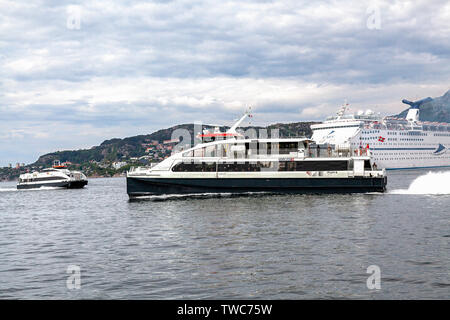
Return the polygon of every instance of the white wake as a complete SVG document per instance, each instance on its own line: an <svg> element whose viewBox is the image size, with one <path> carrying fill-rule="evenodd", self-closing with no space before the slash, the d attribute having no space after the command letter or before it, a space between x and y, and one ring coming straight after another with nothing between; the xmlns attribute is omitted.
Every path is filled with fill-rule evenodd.
<svg viewBox="0 0 450 320"><path fill-rule="evenodd" d="M20 190L15 187L0 187L0 192L11 192L22 191L20 192L29 191L36 191L49 190L53 190L64 189L66 188L58 187L44 187L28 189L20 189Z"/></svg>
<svg viewBox="0 0 450 320"><path fill-rule="evenodd" d="M445 172L428 172L427 174L417 177L410 185L408 189L397 189L390 192L392 194L408 194L415 195L424 194L435 195L450 194L450 170Z"/></svg>
<svg viewBox="0 0 450 320"><path fill-rule="evenodd" d="M197 199L218 198L239 197L258 195L273 194L270 192L260 191L262 192L253 192L233 193L229 192L215 193L202 193L180 194L175 194L155 195L151 195L137 196L129 200L148 200L157 201L174 200L178 199L182 200L189 199Z"/></svg>

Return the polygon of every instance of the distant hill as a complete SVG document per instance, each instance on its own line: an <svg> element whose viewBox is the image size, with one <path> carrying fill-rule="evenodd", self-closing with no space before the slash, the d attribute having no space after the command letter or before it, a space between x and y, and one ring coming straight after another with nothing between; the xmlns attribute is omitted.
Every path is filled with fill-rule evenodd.
<svg viewBox="0 0 450 320"><path fill-rule="evenodd" d="M450 123L450 89L442 97L422 99L425 100L421 103L419 103L420 112L419 114L419 118L421 121L442 122ZM408 108L396 116L401 118L405 118L410 108Z"/></svg>
<svg viewBox="0 0 450 320"><path fill-rule="evenodd" d="M194 134L194 124L183 124L160 130L150 134L134 136L121 139L117 138L106 140L99 145L88 149L60 151L46 154L41 156L32 166L48 166L52 164L54 160L59 160L63 162L68 161L80 164L92 161L99 162L110 162L119 161L133 157L140 157L146 154L144 145L152 141L157 141L161 143L172 138L172 132L177 129L187 129L193 138ZM299 136L306 136L310 137L312 133L310 127L310 125L318 122L298 122L285 124L279 123L268 126L267 130L275 129L279 129L280 137ZM264 128L251 126L242 128L244 131L251 128L257 130ZM230 127L222 126L220 131L225 131ZM203 128L211 128L214 126L204 125Z"/></svg>
<svg viewBox="0 0 450 320"><path fill-rule="evenodd" d="M103 141L99 146L95 146L89 149L59 151L43 155L33 164L47 166L52 164L53 160L68 161L75 163L83 163L91 161L101 162L104 161L118 161L124 158L137 157L142 156L145 152L145 148L141 145L153 140L160 142L170 139L173 131L180 128L187 129L193 132L193 124L184 124L157 131L151 134L128 137L123 139L115 138Z"/></svg>

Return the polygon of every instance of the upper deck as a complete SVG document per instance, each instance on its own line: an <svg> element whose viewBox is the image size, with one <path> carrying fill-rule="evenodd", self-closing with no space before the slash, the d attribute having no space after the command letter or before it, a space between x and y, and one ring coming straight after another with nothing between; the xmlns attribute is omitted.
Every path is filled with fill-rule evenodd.
<svg viewBox="0 0 450 320"><path fill-rule="evenodd" d="M151 167L151 170L169 170L174 164L182 162L187 163L244 163L257 162L272 163L277 162L281 163L285 162L312 161L326 162L339 160L347 162L354 158L359 158L365 160L370 161L370 154L367 149L334 148L315 145L311 139L303 138L250 139L229 139L199 144L187 150L182 150L177 152L168 158L156 165ZM332 166L328 167L331 171Z"/></svg>
<svg viewBox="0 0 450 320"><path fill-rule="evenodd" d="M352 114L346 112L348 111L347 105L342 107L335 116L329 116L326 120L319 124L312 125L311 127L312 131L319 130L353 128L361 128L368 129L408 131L412 130L438 132L450 132L450 123L446 123L423 121L419 121L419 110L415 109L412 116L407 116L407 119L390 116L381 117L380 113L375 114L373 111L369 110L365 111L366 112L360 111Z"/></svg>

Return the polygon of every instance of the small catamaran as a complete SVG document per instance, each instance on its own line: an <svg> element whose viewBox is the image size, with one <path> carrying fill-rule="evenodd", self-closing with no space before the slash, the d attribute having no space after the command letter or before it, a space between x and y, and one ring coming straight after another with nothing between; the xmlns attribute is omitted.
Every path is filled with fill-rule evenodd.
<svg viewBox="0 0 450 320"><path fill-rule="evenodd" d="M42 172L37 172L21 174L17 185L17 189L29 189L45 187L57 187L73 189L74 188L82 188L89 183L86 177L83 173L76 171L71 171L67 169L66 165L61 164L59 160L55 160L52 168L43 169Z"/></svg>

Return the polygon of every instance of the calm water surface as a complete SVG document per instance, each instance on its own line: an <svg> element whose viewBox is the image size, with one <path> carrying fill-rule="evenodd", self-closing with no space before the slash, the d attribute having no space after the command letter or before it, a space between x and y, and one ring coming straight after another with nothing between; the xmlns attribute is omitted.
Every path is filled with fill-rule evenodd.
<svg viewBox="0 0 450 320"><path fill-rule="evenodd" d="M450 199L449 174L436 172L411 182L428 171L389 172L388 185L390 190L384 194L332 195L267 195L208 197L197 199L163 199L129 202L125 187L125 178L103 179L90 179L88 187L81 190L48 190L16 191L14 183L0 183L0 298L39 299L313 299L353 298L358 299L450 299ZM366 285L367 269L372 264L381 268L381 290L369 290ZM81 267L81 289L67 289L67 269L70 264Z"/></svg>

